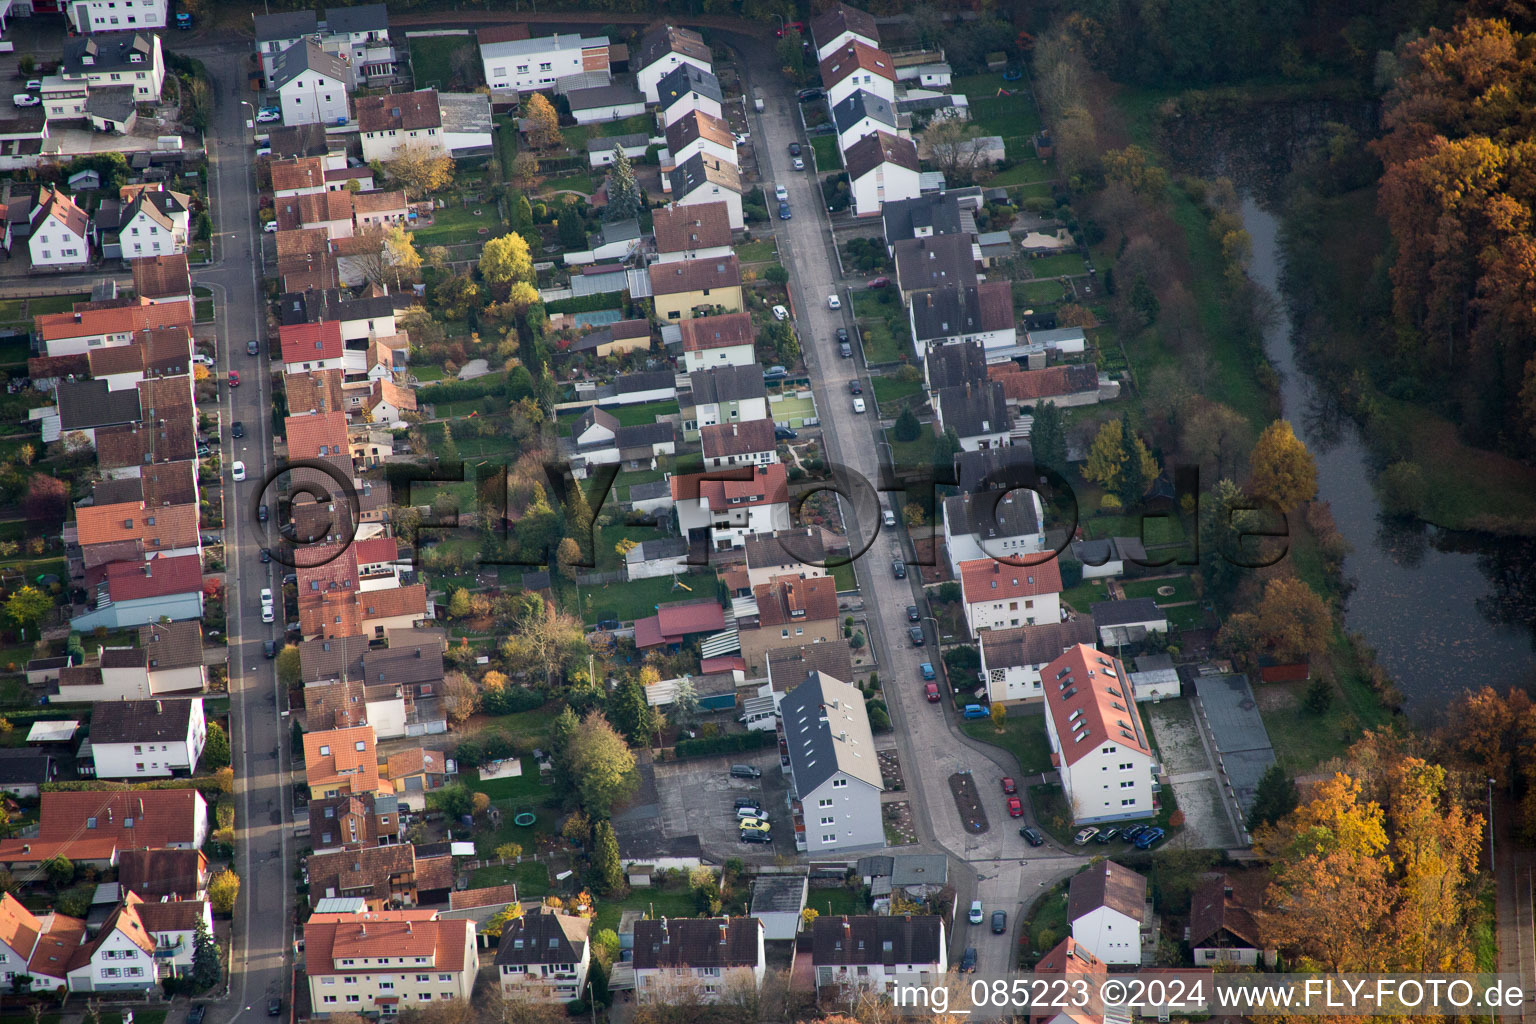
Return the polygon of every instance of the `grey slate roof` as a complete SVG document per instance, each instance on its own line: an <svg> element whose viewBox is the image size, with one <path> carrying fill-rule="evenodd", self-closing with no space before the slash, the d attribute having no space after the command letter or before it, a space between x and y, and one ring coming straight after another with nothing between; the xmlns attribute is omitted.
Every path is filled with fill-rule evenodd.
<svg viewBox="0 0 1536 1024"><path fill-rule="evenodd" d="M104 426L135 423L142 417L138 388L111 391L106 380L98 379L89 381L61 382L56 389L62 431L66 432Z"/></svg>
<svg viewBox="0 0 1536 1024"><path fill-rule="evenodd" d="M1092 622L1083 616L1068 621L1030 625L1001 630L986 630L981 632L980 639L984 662L988 669L1003 667L1044 666L1061 656L1068 648L1081 643L1094 643L1096 634Z"/></svg>
<svg viewBox="0 0 1536 1024"><path fill-rule="evenodd" d="M894 130L897 126L895 111L889 101L878 95L864 90L858 90L838 103L832 110L833 118L839 133L845 132L866 116Z"/></svg>
<svg viewBox="0 0 1536 1024"><path fill-rule="evenodd" d="M941 886L947 883L948 858L941 854L905 854L894 856L890 875L893 886L899 888L920 885L932 885Z"/></svg>
<svg viewBox="0 0 1536 1024"><path fill-rule="evenodd" d="M278 41L288 39L298 39L304 36L314 34L318 29L318 20L314 11L310 10L273 14L259 14L254 17L255 38L257 42Z"/></svg>
<svg viewBox="0 0 1536 1024"><path fill-rule="evenodd" d="M973 437L986 434L1007 433L1012 429L1012 417L1009 413L1002 385L995 381L988 381L979 386L965 385L943 389L939 392L938 403L942 411L942 424L947 429L952 427L960 438Z"/></svg>
<svg viewBox="0 0 1536 1024"><path fill-rule="evenodd" d="M761 370L757 365L745 366L730 365L695 371L689 374L694 405L700 405L767 397Z"/></svg>
<svg viewBox="0 0 1536 1024"><path fill-rule="evenodd" d="M780 706L787 746L797 791L805 798L840 771L866 782L877 791L883 789L883 779L878 764L866 711L860 691L850 684L818 672L785 694Z"/></svg>
<svg viewBox="0 0 1536 1024"><path fill-rule="evenodd" d="M675 425L670 422L653 422L655 423L621 426L615 433L615 443L621 450L636 447L644 447L649 448L655 445L676 441Z"/></svg>
<svg viewBox="0 0 1536 1024"><path fill-rule="evenodd" d="M278 55L274 62L271 76L274 89L280 89L306 71L313 70L338 82L345 83L347 79L345 64L340 58L323 50L311 40L306 38L296 43Z"/></svg>
<svg viewBox="0 0 1536 1024"><path fill-rule="evenodd" d="M681 537L666 537L652 539L642 542L635 550L639 553L638 560L643 561L667 558L673 558L687 554L689 547L687 540Z"/></svg>
<svg viewBox="0 0 1536 1024"><path fill-rule="evenodd" d="M926 364L929 386L935 390L972 384L977 385L984 383L988 378L985 354L981 345L972 340L961 344L937 346L926 354ZM934 293L928 292L914 297L913 308L915 313L923 305L920 300ZM919 334L920 338L928 336Z"/></svg>
<svg viewBox="0 0 1536 1024"><path fill-rule="evenodd" d="M659 370L657 371L646 371L620 376L614 382L615 393L625 394L669 388L675 388L675 375L671 371Z"/></svg>
<svg viewBox="0 0 1536 1024"><path fill-rule="evenodd" d="M944 502L944 515L952 534L974 534L987 539L1025 535L1038 532L1040 527L1030 495L1026 492L1017 492L1017 497L1001 490L976 494L968 493L947 498Z"/></svg>
<svg viewBox="0 0 1536 1024"><path fill-rule="evenodd" d="M914 337L920 341L1003 329L1008 323L988 323L984 314L981 289L974 286L951 286L933 289L913 298L912 307Z"/></svg>
<svg viewBox="0 0 1536 1024"><path fill-rule="evenodd" d="M154 700L99 701L94 705L91 723L91 739L93 744L183 741L188 734L193 700L160 699Z"/></svg>
<svg viewBox="0 0 1536 1024"><path fill-rule="evenodd" d="M668 920L642 920L636 923L634 935L634 964L637 969L757 966L759 959L759 942L762 926L754 917L730 918L680 918Z"/></svg>
<svg viewBox="0 0 1536 1024"><path fill-rule="evenodd" d="M815 966L925 964L938 962L942 945L943 925L939 917L932 915L843 917L824 915L817 918L812 925L812 961Z"/></svg>
<svg viewBox="0 0 1536 1024"><path fill-rule="evenodd" d="M412 646L404 646L365 651L362 656L362 677L365 684L407 686L441 680L444 676L444 662L441 647L435 643L424 643Z"/></svg>
<svg viewBox="0 0 1536 1024"><path fill-rule="evenodd" d="M956 482L963 493L975 493L985 489L1009 489L1032 482L1033 457L1030 447L1016 442L1013 446L972 452L965 451L957 452L955 460Z"/></svg>
<svg viewBox="0 0 1536 1024"><path fill-rule="evenodd" d="M55 774L53 757L39 752L36 748L0 750L0 785L38 784L51 781Z"/></svg>
<svg viewBox="0 0 1536 1024"><path fill-rule="evenodd" d="M358 6L327 8L325 23L327 33L344 33L388 30L388 13L385 4L371 4Z"/></svg>
<svg viewBox="0 0 1536 1024"><path fill-rule="evenodd" d="M892 245L901 240L915 237L918 230L923 229L937 235L960 233L962 229L962 212L959 200L953 192L945 192L885 203L882 208L882 221L887 244Z"/></svg>
<svg viewBox="0 0 1536 1024"><path fill-rule="evenodd" d="M1073 876L1070 883L1067 916L1069 921L1075 921L1101 907L1106 907L1141 922L1144 916L1147 893L1147 877L1107 860Z"/></svg>
<svg viewBox="0 0 1536 1024"><path fill-rule="evenodd" d="M125 122L135 111L134 89L132 85L119 86L91 89L86 102L85 114L120 123Z"/></svg>
<svg viewBox="0 0 1536 1024"><path fill-rule="evenodd" d="M635 133L616 136L592 138L588 139L586 146L587 152L610 152L617 146L628 148L648 146L650 137L644 133Z"/></svg>
<svg viewBox="0 0 1536 1024"><path fill-rule="evenodd" d="M723 94L718 78L711 73L703 71L692 64L683 63L661 78L657 87L660 108L665 110L690 93L696 93L720 103L723 99Z"/></svg>
<svg viewBox="0 0 1536 1024"><path fill-rule="evenodd" d="M284 293L280 300L280 322L286 326L330 320L344 321L385 317L394 314L394 304L389 296L379 296L368 298L352 298L343 294L339 289Z"/></svg>
<svg viewBox="0 0 1536 1024"><path fill-rule="evenodd" d="M1089 610L1096 627L1126 625L1166 619L1166 614L1159 609L1152 598L1134 598L1094 603Z"/></svg>
<svg viewBox="0 0 1536 1024"><path fill-rule="evenodd" d="M797 913L802 910L806 900L807 880L805 875L763 875L755 879L752 885L750 912L752 916L768 913Z"/></svg>
<svg viewBox="0 0 1536 1024"><path fill-rule="evenodd" d="M590 925L589 919L557 912L547 908L539 908L536 912L527 914L506 924L494 959L497 965L579 964L585 954Z"/></svg>
<svg viewBox="0 0 1536 1024"><path fill-rule="evenodd" d="M572 110L592 110L601 108L622 106L644 102L644 95L630 84L616 83L605 86L571 90L564 94ZM613 140L609 140L609 148L612 148Z"/></svg>
<svg viewBox="0 0 1536 1024"><path fill-rule="evenodd" d="M72 75L133 69L147 70L153 53L154 33L135 32L93 35L66 40L63 52L63 70ZM91 63L85 64L85 57L91 57Z"/></svg>
<svg viewBox="0 0 1536 1024"><path fill-rule="evenodd" d="M641 484L631 485L629 494L631 503L651 500L670 496L670 480L660 480Z"/></svg>

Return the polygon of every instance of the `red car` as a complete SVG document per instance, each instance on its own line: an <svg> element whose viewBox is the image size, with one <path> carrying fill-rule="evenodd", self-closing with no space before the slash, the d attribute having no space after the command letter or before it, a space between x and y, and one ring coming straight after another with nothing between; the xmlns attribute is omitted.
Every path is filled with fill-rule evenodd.
<svg viewBox="0 0 1536 1024"><path fill-rule="evenodd" d="M232 370L229 372L228 383L229 387L238 387L240 383L239 375L237 371Z"/></svg>
<svg viewBox="0 0 1536 1024"><path fill-rule="evenodd" d="M1008 797L1007 803L1008 811L1010 817L1018 818L1023 816L1022 804L1020 798L1016 796Z"/></svg>
<svg viewBox="0 0 1536 1024"><path fill-rule="evenodd" d="M878 277L867 282L867 287L873 289L887 287L890 283L889 277Z"/></svg>
<svg viewBox="0 0 1536 1024"><path fill-rule="evenodd" d="M929 682L925 684L925 693L927 701L933 703L938 703L941 698L938 686L936 682Z"/></svg>
<svg viewBox="0 0 1536 1024"><path fill-rule="evenodd" d="M1002 789L1005 794L1014 794L1018 792L1016 782L1010 777L1003 777L1001 780Z"/></svg>

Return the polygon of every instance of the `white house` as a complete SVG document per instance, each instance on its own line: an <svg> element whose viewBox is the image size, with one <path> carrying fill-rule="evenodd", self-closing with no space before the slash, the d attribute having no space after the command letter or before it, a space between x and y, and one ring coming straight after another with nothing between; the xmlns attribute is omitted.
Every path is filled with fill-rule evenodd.
<svg viewBox="0 0 1536 1024"><path fill-rule="evenodd" d="M309 123L332 124L345 123L349 117L348 91L349 69L342 59L325 51L311 40L305 39L278 55L273 65L272 85L279 95L284 124L289 126Z"/></svg>
<svg viewBox="0 0 1536 1024"><path fill-rule="evenodd" d="M967 623L973 635L985 629L999 629L1059 621L1061 581L1058 563L1054 557L1033 565L1012 565L989 558L960 563L963 596Z"/></svg>
<svg viewBox="0 0 1536 1024"><path fill-rule="evenodd" d="M984 559L1006 559L1017 561L1040 554L1046 550L1042 511L1039 495L1034 491L1019 488L1008 491L989 491L956 495L943 501L944 533L952 574L961 577L961 563Z"/></svg>
<svg viewBox="0 0 1536 1024"><path fill-rule="evenodd" d="M691 112L700 111L717 118L723 117L723 93L719 82L713 73L686 63L680 65L661 78L657 87L658 100L662 128L667 127Z"/></svg>
<svg viewBox="0 0 1536 1024"><path fill-rule="evenodd" d="M439 93L437 98L442 121L443 137L449 153L457 158L489 154L494 141L495 128L490 97L481 93Z"/></svg>
<svg viewBox="0 0 1536 1024"><path fill-rule="evenodd" d="M744 466L763 466L779 462L774 426L771 420L761 420L718 424L700 428L701 445L706 469L723 469Z"/></svg>
<svg viewBox="0 0 1536 1024"><path fill-rule="evenodd" d="M582 998L590 965L589 919L543 907L505 923L499 940L495 961L499 983L504 996L520 1002L566 1003Z"/></svg>
<svg viewBox="0 0 1536 1024"><path fill-rule="evenodd" d="M1152 787L1157 763L1139 714L1130 695L1130 686L1121 661L1082 643L1055 660L1043 671L1048 739L1076 825L1146 817L1156 812Z"/></svg>
<svg viewBox="0 0 1536 1024"><path fill-rule="evenodd" d="M688 161L674 168L669 177L674 205L681 206L713 204L723 204L727 207L729 227L738 231L745 227L741 181L738 169L734 164L700 152L694 154Z"/></svg>
<svg viewBox="0 0 1536 1024"><path fill-rule="evenodd" d="M890 995L895 986L946 986L949 963L943 921L937 915L862 916L822 915L812 923L812 961L817 991L830 1003L856 998L859 989L878 995Z"/></svg>
<svg viewBox="0 0 1536 1024"><path fill-rule="evenodd" d="M278 57L293 46L306 39L322 38L316 13L312 9L272 14L254 14L253 21L256 48L261 61L264 78L264 86L269 89L273 88L272 74Z"/></svg>
<svg viewBox="0 0 1536 1024"><path fill-rule="evenodd" d="M166 189L145 187L138 191L124 209L120 232L120 240L123 256L130 259L148 256L167 255L184 252L187 246L190 222L190 196Z"/></svg>
<svg viewBox="0 0 1536 1024"><path fill-rule="evenodd" d="M826 551L820 531L810 526L778 533L749 536L743 543L748 586L754 590L781 577L797 577L803 579L811 579L830 575L824 564L826 560Z"/></svg>
<svg viewBox="0 0 1536 1024"><path fill-rule="evenodd" d="M969 383L940 389L933 404L936 416L935 431L954 430L964 451L986 450L1010 445L1014 419L1009 411L1003 387L1000 383L990 380L980 384Z"/></svg>
<svg viewBox="0 0 1536 1024"><path fill-rule="evenodd" d="M769 417L766 391L760 370L756 366L727 365L690 373L692 416L685 414L683 425L685 434L707 427L727 423L765 420Z"/></svg>
<svg viewBox="0 0 1536 1024"><path fill-rule="evenodd" d="M834 106L855 92L862 91L872 93L894 103L896 76L891 56L881 50L854 38L834 49L820 61L820 69L827 102Z"/></svg>
<svg viewBox="0 0 1536 1024"><path fill-rule="evenodd" d="M305 958L312 1012L322 1018L341 1011L391 1017L400 1006L418 1007L470 998L480 965L474 921L443 919L431 908L312 914L305 925ZM407 855L405 865L421 864Z"/></svg>
<svg viewBox="0 0 1536 1024"><path fill-rule="evenodd" d="M637 999L640 1003L675 1003L686 1000L712 1004L736 994L760 989L766 968L764 929L761 922L751 917L723 918L660 918L635 922L633 966Z"/></svg>
<svg viewBox="0 0 1536 1024"><path fill-rule="evenodd" d="M90 743L97 777L108 779L142 779L194 774L206 741L207 729L202 697L186 699L104 701L96 704L92 717Z"/></svg>
<svg viewBox="0 0 1536 1024"><path fill-rule="evenodd" d="M1147 925L1147 877L1106 859L1072 877L1069 887L1067 914L1074 941L1111 966L1141 966L1142 931Z"/></svg>
<svg viewBox="0 0 1536 1024"><path fill-rule="evenodd" d="M621 424L615 416L593 405L583 412L572 425L571 436L577 447L611 444Z"/></svg>
<svg viewBox="0 0 1536 1024"><path fill-rule="evenodd" d="M158 102L165 79L165 67L160 36L152 33L135 32L77 37L66 40L59 72L65 80L83 81L91 90L132 85L134 101L148 103Z"/></svg>
<svg viewBox="0 0 1536 1024"><path fill-rule="evenodd" d="M296 374L333 369L344 369L344 348L340 323L336 321L324 321L316 323L303 323L283 326L279 328L280 346L285 373Z"/></svg>
<svg viewBox="0 0 1536 1024"><path fill-rule="evenodd" d="M712 72L712 53L700 35L690 30L666 26L647 33L643 38L636 54L631 61L631 67L635 72L636 84L649 103L659 102L658 85L663 77L683 64L691 65L699 71Z"/></svg>
<svg viewBox="0 0 1536 1024"><path fill-rule="evenodd" d="M915 198L920 194L918 157L915 144L911 141L882 131L877 131L858 140L845 150L844 159L850 183L854 215L861 217L878 217L885 202Z"/></svg>
<svg viewBox="0 0 1536 1024"><path fill-rule="evenodd" d="M1044 696L1042 673L1044 668L1076 644L1094 641L1094 634L1090 622L1083 616L1065 621L1047 622L1013 628L984 630L978 635L981 663L981 674L989 701L994 704L1041 701Z"/></svg>
<svg viewBox="0 0 1536 1024"><path fill-rule="evenodd" d="M758 365L754 352L754 330L750 313L732 313L721 315L689 319L680 323L685 372L691 373L721 366L753 367Z"/></svg>
<svg viewBox="0 0 1536 1024"><path fill-rule="evenodd" d="M1090 614L1102 644L1109 648L1142 641L1151 632L1168 632L1167 614L1159 608L1152 597L1095 602L1090 608Z"/></svg>
<svg viewBox="0 0 1536 1024"><path fill-rule="evenodd" d="M951 285L919 292L913 296L909 309L909 324L916 354L922 357L936 347L974 342L989 350L1017 345L1017 337L1010 281L985 281L977 285Z"/></svg>
<svg viewBox="0 0 1536 1024"><path fill-rule="evenodd" d="M67 0L66 17L73 32L78 34L166 28L168 0Z"/></svg>
<svg viewBox="0 0 1536 1024"><path fill-rule="evenodd" d="M693 110L670 123L666 128L667 151L673 167L681 165L699 153L734 165L738 164L736 143L727 121L701 110Z"/></svg>
<svg viewBox="0 0 1536 1024"><path fill-rule="evenodd" d="M838 136L840 151L845 152L864 137L881 130L894 135L899 129L895 110L890 100L875 93L856 89L847 95L839 102L832 105L832 117Z"/></svg>
<svg viewBox="0 0 1536 1024"><path fill-rule="evenodd" d="M160 978L185 976L193 966L196 936L199 923L206 927L209 934L213 934L213 920L210 902L203 899L147 901L135 907L142 925L154 940Z"/></svg>
<svg viewBox="0 0 1536 1024"><path fill-rule="evenodd" d="M28 239L28 250L32 267L85 267L90 259L87 215L70 198L51 186L45 186L31 215L31 232Z"/></svg>
<svg viewBox="0 0 1536 1024"><path fill-rule="evenodd" d="M646 103L643 94L629 84L612 83L607 85L571 90L565 94L573 117L578 124L587 125L624 120L645 113Z"/></svg>
<svg viewBox="0 0 1536 1024"><path fill-rule="evenodd" d="M562 79L574 80L580 88L607 85L610 79L609 40L605 37L584 38L576 33L482 43L480 49L485 81L492 90L539 91L566 91L560 87Z"/></svg>
<svg viewBox="0 0 1536 1024"><path fill-rule="evenodd" d="M658 208L653 213L653 232L658 262L665 263L694 259L705 260L727 258L732 252L732 235L729 206L724 201Z"/></svg>
<svg viewBox="0 0 1536 1024"><path fill-rule="evenodd" d="M845 3L837 2L825 12L811 20L809 28L819 62L852 42L859 42L870 47L878 47L880 41L878 29L874 17L865 11L852 7Z"/></svg>
<svg viewBox="0 0 1536 1024"><path fill-rule="evenodd" d="M429 89L414 92L358 97L354 102L365 161L389 161L399 149L406 146L439 156L448 155L437 91Z"/></svg>
<svg viewBox="0 0 1536 1024"><path fill-rule="evenodd" d="M94 938L72 951L67 977L68 988L72 993L89 992L147 992L157 986L159 980L155 939L139 917L138 907L144 905L137 895L129 893L124 900L107 918Z"/></svg>
<svg viewBox="0 0 1536 1024"><path fill-rule="evenodd" d="M256 46L262 65L265 88L272 89L276 62L282 54L301 41L308 40L342 60L346 71L346 85L350 90L361 80L365 83L381 78L393 78L398 57L389 40L388 14L384 4L368 4L330 9L323 20L310 10L254 15L253 23Z"/></svg>
<svg viewBox="0 0 1536 1024"><path fill-rule="evenodd" d="M742 547L749 535L790 529L787 473L782 463L757 468L750 479L735 479L747 475L741 471L676 475L669 481L672 500L677 512L680 533L692 539L696 536L708 544L711 550L728 550Z"/></svg>
<svg viewBox="0 0 1536 1024"><path fill-rule="evenodd" d="M884 784L862 695L856 687L817 671L786 693L781 702L779 728L787 750L792 799L799 799L800 813L795 834L797 848L814 855L885 844L880 799Z"/></svg>

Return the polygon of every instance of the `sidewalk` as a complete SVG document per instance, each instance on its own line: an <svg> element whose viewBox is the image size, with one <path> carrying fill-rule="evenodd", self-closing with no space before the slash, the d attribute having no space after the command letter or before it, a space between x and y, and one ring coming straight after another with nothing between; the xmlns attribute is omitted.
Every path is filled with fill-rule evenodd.
<svg viewBox="0 0 1536 1024"><path fill-rule="evenodd" d="M1494 807L1494 844L1498 957L1498 972L1518 976L1527 998L1522 1005L1522 1021L1532 1020L1531 996L1536 987L1536 904L1533 900L1536 890L1533 874L1536 864L1531 852L1518 848L1511 833L1517 807L1505 797L1496 795Z"/></svg>

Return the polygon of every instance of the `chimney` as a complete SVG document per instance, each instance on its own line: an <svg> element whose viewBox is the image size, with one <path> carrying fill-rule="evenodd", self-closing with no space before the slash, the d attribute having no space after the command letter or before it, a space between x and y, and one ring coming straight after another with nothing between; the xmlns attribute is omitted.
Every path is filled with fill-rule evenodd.
<svg viewBox="0 0 1536 1024"><path fill-rule="evenodd" d="M723 921L719 927L719 941L722 946L727 944L728 930L727 926Z"/></svg>
<svg viewBox="0 0 1536 1024"><path fill-rule="evenodd" d="M155 700L155 710L157 715L163 714L163 702L160 700Z"/></svg>
<svg viewBox="0 0 1536 1024"><path fill-rule="evenodd" d="M359 923L359 929L360 937L366 937L366 923Z"/></svg>
<svg viewBox="0 0 1536 1024"><path fill-rule="evenodd" d="M662 916L660 920L662 935L662 944L669 944L669 940L668 921L666 916Z"/></svg>
<svg viewBox="0 0 1536 1024"><path fill-rule="evenodd" d="M843 914L842 919L844 942L851 941L851 926L849 917Z"/></svg>

